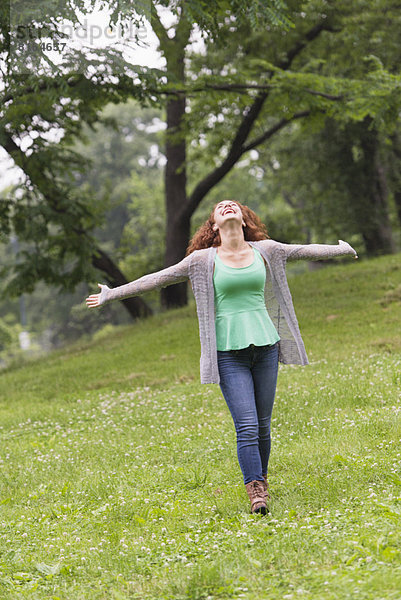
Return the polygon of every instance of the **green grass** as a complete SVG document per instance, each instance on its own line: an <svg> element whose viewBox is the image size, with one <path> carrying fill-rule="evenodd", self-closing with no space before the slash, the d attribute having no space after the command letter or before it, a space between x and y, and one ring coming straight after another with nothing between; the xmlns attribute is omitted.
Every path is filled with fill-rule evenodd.
<svg viewBox="0 0 401 600"><path fill-rule="evenodd" d="M305 367L281 365L273 422L273 438L269 477L272 499L270 516L251 515L236 454L234 426L218 386L199 384L199 339L194 305L166 313L30 363L0 373L1 456L0 461L0 597L4 599L121 600L306 599L399 599L401 595L401 395L401 255L366 261L346 261L312 273L302 269L290 279L292 295L311 365Z"/></svg>

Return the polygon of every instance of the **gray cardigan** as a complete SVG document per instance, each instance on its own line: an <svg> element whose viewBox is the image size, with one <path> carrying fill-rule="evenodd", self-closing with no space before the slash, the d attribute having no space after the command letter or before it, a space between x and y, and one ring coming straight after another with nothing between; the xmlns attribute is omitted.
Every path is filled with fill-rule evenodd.
<svg viewBox="0 0 401 600"><path fill-rule="evenodd" d="M100 305L115 299L120 299L140 294L150 290L157 289L189 279L191 283L196 302L201 347L200 368L201 384L220 383L217 359L214 299L213 272L216 246L195 251L178 263L160 271L146 275L130 283L111 289L103 285L99 301ZM295 313L285 271L287 260L305 259L318 260L343 255L352 255L356 257L356 252L348 243L340 240L338 245L311 244L307 245L286 244L269 239L248 243L259 251L266 261L265 301L267 309L280 337L279 346L279 361L285 364L308 364L308 360Z"/></svg>

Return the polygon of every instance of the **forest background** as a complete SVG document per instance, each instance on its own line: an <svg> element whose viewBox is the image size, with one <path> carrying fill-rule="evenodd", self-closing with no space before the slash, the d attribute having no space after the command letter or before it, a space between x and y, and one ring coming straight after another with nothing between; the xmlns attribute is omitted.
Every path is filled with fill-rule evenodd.
<svg viewBox="0 0 401 600"><path fill-rule="evenodd" d="M401 248L401 207L400 48L398 36L401 18L395 2L379 0L254 1L227 0L207 5L197 0L140 2L114 1L105 3L114 27L130 22L140 27L146 22L156 37L161 60L157 67L134 65L120 47L75 49L64 53L62 66L51 60L45 46L36 44L34 53L27 31L47 29L47 43L54 50L62 18L75 24L99 2L66 2L62 13L52 0L43 1L37 14L26 3L12 0L11 5L0 9L0 57L1 67L0 144L12 164L19 169L20 180L0 190L0 365L5 365L81 338L101 335L103 330L188 302L188 285L180 284L89 313L82 299L101 281L116 286L182 260L191 235L220 199L232 198L250 206L262 217L272 238L289 243L334 243L343 238L356 248L361 259L398 252ZM29 332L30 350L23 350L23 331ZM295 269L308 269L311 265L296 265Z"/></svg>

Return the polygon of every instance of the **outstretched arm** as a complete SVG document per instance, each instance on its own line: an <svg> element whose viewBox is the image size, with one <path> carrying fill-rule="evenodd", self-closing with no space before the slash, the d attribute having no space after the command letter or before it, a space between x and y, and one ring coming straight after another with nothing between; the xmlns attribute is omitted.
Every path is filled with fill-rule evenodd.
<svg viewBox="0 0 401 600"><path fill-rule="evenodd" d="M125 298L138 295L145 292L155 289L159 289L175 283L179 283L189 278L189 265L191 258L191 254L176 264L157 272L146 275L129 283L110 289L107 285L99 284L100 289L100 293L91 295L86 299L86 303L89 308L100 306L112 300Z"/></svg>
<svg viewBox="0 0 401 600"><path fill-rule="evenodd" d="M336 256L347 255L351 255L355 258L358 258L356 251L346 242L342 240L338 240L339 244L337 245L321 244L310 244L304 245L279 243L279 246L284 252L286 260L297 260L301 259L312 260L320 260Z"/></svg>

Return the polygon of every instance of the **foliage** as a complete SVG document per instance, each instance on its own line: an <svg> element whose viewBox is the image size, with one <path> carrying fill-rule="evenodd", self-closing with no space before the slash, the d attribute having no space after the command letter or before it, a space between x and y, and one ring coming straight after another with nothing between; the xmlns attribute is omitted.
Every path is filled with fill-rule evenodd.
<svg viewBox="0 0 401 600"><path fill-rule="evenodd" d="M132 174L127 190L130 196L129 209L129 219L125 226L121 243L120 252L123 257L122 266L124 272L128 273L130 278L134 279L150 272L163 269L163 260L165 229L165 210L162 183L161 178L151 181L150 176Z"/></svg>
<svg viewBox="0 0 401 600"><path fill-rule="evenodd" d="M71 57L64 70L53 73L43 68L29 73L19 74L15 61L18 57L12 46L6 46L8 27L5 6L2 10L1 33L5 60L9 69L3 73L3 84L6 88L0 116L0 142L24 173L23 183L5 195L0 202L0 228L6 236L11 230L25 242L25 247L21 244L21 260L14 269L14 278L9 282L8 293L19 294L22 290L31 292L39 279L72 291L80 281L90 279L95 275L90 261L97 245L92 233L104 219L104 211L90 187L76 187L77 179L91 166L84 154L72 150L73 140L82 133L84 124L93 127L94 123L104 121L99 113L107 102L121 103L131 96L143 104L147 96L145 80L153 87L159 75L157 70L143 70L141 82L133 85L132 76L121 61L121 55L111 50L105 59L120 73L117 81L102 69L105 57L94 59L78 54ZM46 18L54 25L54 2L44 3L40 22L46 25ZM18 17L16 2L12 6L11 18L28 19L30 7L26 5ZM76 23L78 14L69 3L65 11L72 11Z"/></svg>
<svg viewBox="0 0 401 600"><path fill-rule="evenodd" d="M95 229L94 234L108 253L133 280L146 272L162 268L162 250L164 235L164 215L161 190L162 173L158 162L161 158L158 148L159 138L160 111L153 109L140 109L133 101L117 107L111 104L106 107L102 116L108 125L99 123L92 129L84 127L82 136L73 144L73 150L86 158L92 166L76 173L77 198L90 189L96 201L96 210L105 214L105 224ZM26 297L28 328L44 351L93 333L108 321L116 325L126 323L125 312L114 306L100 315L89 314L83 300L96 286L99 277L91 275L87 284L79 284L74 292L55 292L54 286L37 283L33 292ZM17 305L5 297L5 288L11 282L3 277L2 286L2 301L0 305L0 318L12 310L18 319ZM14 264L15 259L6 244L0 247L0 262L4 271ZM159 197L159 218L155 218L154 198ZM150 238L147 237L144 219L146 211ZM157 307L157 299L153 293L151 301ZM148 249L146 253L139 244L143 242Z"/></svg>
<svg viewBox="0 0 401 600"><path fill-rule="evenodd" d="M199 0L187 0L185 7L192 21L200 26L201 30L209 34L214 41L218 41L222 21L226 20L250 23L253 28L259 28L263 26L273 26L286 29L294 25L288 13L287 4L282 0L258 0L250 2L245 2L242 0L225 0L213 3L199 2ZM165 5L171 5L170 1L166 0Z"/></svg>
<svg viewBox="0 0 401 600"><path fill-rule="evenodd" d="M161 268L160 248L164 235L164 208L161 204L162 196L162 167L164 157L160 150L163 127L162 114L160 110L155 108L141 108L132 100L117 106L110 104L106 106L102 114L105 123L99 123L91 130L84 127L85 140L76 140L74 148L91 159L91 167L79 176L79 187L88 187L95 193L98 210L105 215L104 222L94 230L95 235L109 255L115 259L129 278L134 278L155 267ZM127 271L120 261L129 253L134 261L143 244L147 247L148 261L143 254L138 261L138 268ZM155 232L147 238L146 230Z"/></svg>
<svg viewBox="0 0 401 600"><path fill-rule="evenodd" d="M266 164L266 154L260 149L238 163L234 169L217 185L211 191L194 214L191 225L191 234L193 235L199 226L207 219L215 204L224 199L234 199L248 206L258 214L267 227L268 234L271 238L287 242L294 240L304 240L303 229L297 221L298 214L285 204L275 182L274 176ZM199 173L202 174L201 168L202 164L201 156L198 165Z"/></svg>
<svg viewBox="0 0 401 600"><path fill-rule="evenodd" d="M390 194L393 187L386 174L393 159L387 136L381 134L367 123L357 123L339 124L327 118L324 128L319 131L311 132L305 127L299 127L288 134L282 135L280 140L272 146L276 163L272 184L276 191L295 212L299 219L303 219L315 236L325 239L330 236L351 240L352 235L355 243L362 244L370 251L369 242L378 237L378 231L387 221L391 221L391 229L395 232L399 227ZM260 161L264 160L265 156L262 152Z"/></svg>
<svg viewBox="0 0 401 600"><path fill-rule="evenodd" d="M368 114L373 119L375 127L390 132L397 126L400 107L399 45L395 44L400 18L398 14L393 15L383 11L380 5L362 1L358 3L335 3L306 2L297 7L296 27L285 34L281 31L253 31L248 23L235 28L228 26L220 33L224 44L218 45L207 42L207 52L191 56L188 86L190 110L188 120L192 130L198 132L190 147L196 147L203 154L208 147L211 167L227 154L233 131L237 130L250 101L263 91L268 95L263 109L254 127L254 134L261 133L282 118L290 119L296 112L309 111L308 125L311 129L323 126L328 115L343 123L352 120L362 121ZM309 44L302 38L318 27L322 29ZM344 58L345 54L352 57L352 69ZM286 53L296 54L289 65ZM358 20L369 24L358 30ZM198 92L203 89L207 90L207 96ZM322 15L324 3L328 13ZM385 38L389 45L381 43Z"/></svg>
<svg viewBox="0 0 401 600"><path fill-rule="evenodd" d="M390 210L385 205L398 185L395 166L395 150L389 152L389 141L398 137L400 104L400 46L396 43L400 15L385 3L360 1L356 3L325 3L324 14L321 2L306 2L297 7L294 29L288 32L272 31L266 35L242 24L237 30L227 27L223 45L208 45L206 53L192 56L190 68L188 128L197 131L190 144L189 179L194 188L206 164L212 170L218 168L232 150L235 138L234 132L239 131L244 115L264 93L265 97L263 108L253 126L252 135L243 145L259 153L253 170L262 176L261 188L269 189L269 199L262 203L262 209L270 223L269 205L277 202L279 222L273 228L279 238L305 242L338 236L365 243L364 223L370 231L369 238L375 237L378 228L387 229L386 214ZM373 133L377 140L378 155L382 158L393 154L393 159L384 158L379 168L389 166L385 174L389 197L382 193L383 208L379 210L366 200L366 188L373 190L377 184L373 171L364 163L345 159L344 147L358 146ZM384 242L384 236L373 249L367 242L367 252L389 251L392 242ZM322 30L308 43L304 40L319 25ZM203 85L208 90L207 99L198 92ZM266 138L278 125L281 134ZM395 232L400 225L393 218L392 223ZM302 115L302 119L290 121L295 115ZM360 137L352 142L352 135Z"/></svg>
<svg viewBox="0 0 401 600"><path fill-rule="evenodd" d="M92 160L92 168L80 177L80 186L88 185L95 193L105 213L105 223L93 233L130 281L147 273L163 268L163 253L165 234L165 209L163 200L162 177L162 168L164 157L160 149L163 124L161 111L155 108L141 108L131 100L121 106L108 105L103 114L109 124L113 123L113 129L106 125L99 124L90 134L88 143L85 147L86 153ZM156 292L147 298L156 309L158 305L158 295ZM77 142L76 147L84 152L84 146Z"/></svg>
<svg viewBox="0 0 401 600"><path fill-rule="evenodd" d="M34 356L37 352L39 348L35 340L30 336L31 347L29 351L20 349L20 335L24 329L16 320L14 315L12 313L8 313L2 318L0 318L0 368L2 369L12 362L14 364L25 361L27 356Z"/></svg>
<svg viewBox="0 0 401 600"><path fill-rule="evenodd" d="M14 335L13 337L13 332L10 326L6 324L3 320L0 320L0 349L2 349L7 345L8 345L12 342Z"/></svg>

